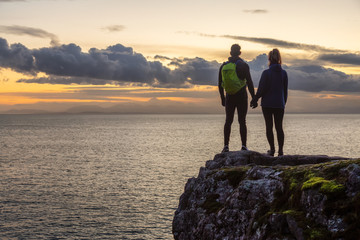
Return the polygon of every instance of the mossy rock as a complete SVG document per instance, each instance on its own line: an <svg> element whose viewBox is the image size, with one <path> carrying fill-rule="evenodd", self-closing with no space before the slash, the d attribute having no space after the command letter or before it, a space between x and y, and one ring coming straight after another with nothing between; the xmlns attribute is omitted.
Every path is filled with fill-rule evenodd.
<svg viewBox="0 0 360 240"><path fill-rule="evenodd" d="M233 188L236 188L242 180L246 177L246 173L250 168L251 167L243 166L245 167L240 167L224 168L220 170L223 171L224 174L221 180L228 180L230 184Z"/></svg>
<svg viewBox="0 0 360 240"><path fill-rule="evenodd" d="M345 186L341 184L336 183L334 180L327 180L321 177L311 177L310 179L304 182L302 186L302 190L312 189L315 188L320 187L320 192L328 195L330 194L334 195L335 194L339 194L344 193L345 189Z"/></svg>
<svg viewBox="0 0 360 240"><path fill-rule="evenodd" d="M313 228L307 229L304 231L305 239L314 240L318 240L333 239L330 232L325 228L323 227L315 227L317 228Z"/></svg>
<svg viewBox="0 0 360 240"><path fill-rule="evenodd" d="M205 201L204 202L200 207L201 207L205 210L207 214L214 213L218 212L222 207L223 209L223 205L219 202L216 200L219 198L219 194L211 194L207 196Z"/></svg>

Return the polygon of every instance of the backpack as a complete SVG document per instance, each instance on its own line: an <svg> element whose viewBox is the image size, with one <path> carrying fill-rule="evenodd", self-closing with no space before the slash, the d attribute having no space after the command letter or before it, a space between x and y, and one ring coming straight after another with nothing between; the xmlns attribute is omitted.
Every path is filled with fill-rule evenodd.
<svg viewBox="0 0 360 240"><path fill-rule="evenodd" d="M236 72L236 64L241 60L239 60L235 62L237 63L229 62L229 61L225 63L224 64L221 71L222 77L222 87L225 89L226 93L232 95L236 93L242 88L246 85L246 79L239 79Z"/></svg>

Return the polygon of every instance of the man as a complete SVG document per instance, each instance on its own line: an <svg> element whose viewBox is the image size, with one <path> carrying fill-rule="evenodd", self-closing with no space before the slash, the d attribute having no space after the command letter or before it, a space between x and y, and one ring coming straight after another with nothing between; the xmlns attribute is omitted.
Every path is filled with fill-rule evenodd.
<svg viewBox="0 0 360 240"><path fill-rule="evenodd" d="M239 57L241 53L241 47L237 44L233 44L231 47L230 56L227 62L223 63L219 71L219 80L218 85L222 106L225 106L226 115L226 119L224 127L224 147L222 152L229 152L229 142L232 122L234 117L235 109L237 109L238 117L238 121L240 125L240 133L242 144L241 150L248 150L246 143L247 137L246 116L248 108L248 98L246 89L246 85L253 99L255 95L253 82L250 73L248 64L244 60ZM225 88L226 95L223 93Z"/></svg>

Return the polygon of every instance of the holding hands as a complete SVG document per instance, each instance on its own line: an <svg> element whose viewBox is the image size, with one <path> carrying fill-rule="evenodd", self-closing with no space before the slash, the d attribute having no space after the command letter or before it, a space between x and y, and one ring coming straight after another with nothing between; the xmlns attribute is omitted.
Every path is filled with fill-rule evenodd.
<svg viewBox="0 0 360 240"><path fill-rule="evenodd" d="M254 110L258 105L258 101L257 103L258 99L257 98L253 98L251 102L250 103L250 108L251 106Z"/></svg>

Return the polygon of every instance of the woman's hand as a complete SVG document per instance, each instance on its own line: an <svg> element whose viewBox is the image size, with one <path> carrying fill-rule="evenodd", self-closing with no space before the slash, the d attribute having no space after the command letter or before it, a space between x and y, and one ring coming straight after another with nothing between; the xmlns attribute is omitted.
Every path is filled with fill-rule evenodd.
<svg viewBox="0 0 360 240"><path fill-rule="evenodd" d="M253 98L250 103L250 108L251 106L254 110L258 105L258 102L257 104L258 99L254 98Z"/></svg>

